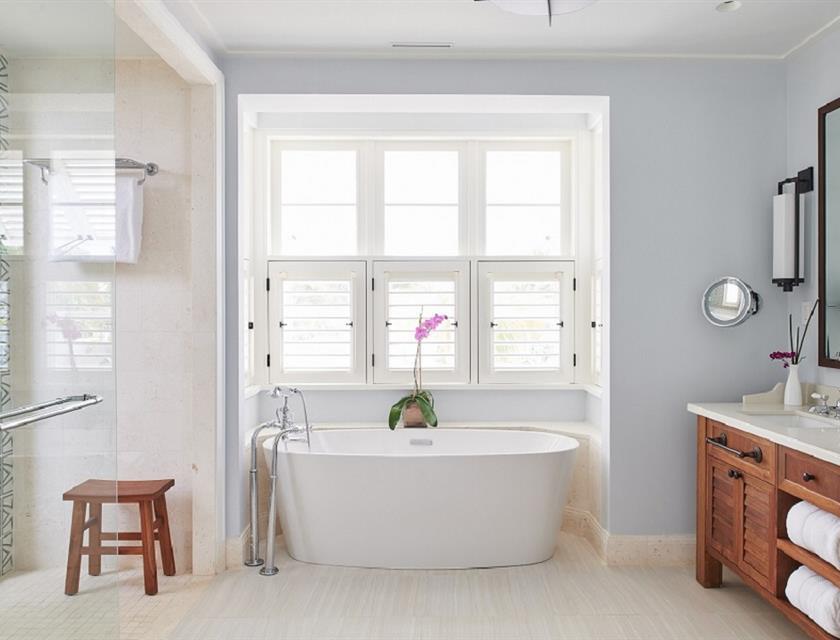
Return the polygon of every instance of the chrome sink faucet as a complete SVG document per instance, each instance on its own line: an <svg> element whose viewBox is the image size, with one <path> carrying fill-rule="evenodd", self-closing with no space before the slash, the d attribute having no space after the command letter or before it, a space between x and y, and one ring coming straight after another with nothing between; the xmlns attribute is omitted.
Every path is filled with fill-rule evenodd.
<svg viewBox="0 0 840 640"><path fill-rule="evenodd" d="M828 395L817 393L816 392L811 394L811 398L820 403L808 409L809 413L820 416L830 417L836 419L840 419L840 398L835 402L834 406L828 406Z"/></svg>
<svg viewBox="0 0 840 640"><path fill-rule="evenodd" d="M826 395L814 392L810 397L820 403L809 408L809 412L818 415L829 415L831 411L827 404L828 396Z"/></svg>

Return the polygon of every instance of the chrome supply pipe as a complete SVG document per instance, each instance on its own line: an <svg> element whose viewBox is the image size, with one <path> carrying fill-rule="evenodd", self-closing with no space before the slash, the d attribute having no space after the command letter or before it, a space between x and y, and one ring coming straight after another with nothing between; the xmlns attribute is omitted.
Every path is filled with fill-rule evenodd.
<svg viewBox="0 0 840 640"><path fill-rule="evenodd" d="M264 576L274 576L280 571L275 565L276 529L276 504L278 453L280 443L288 441L290 434L302 434L302 429L289 422L288 396L284 396L284 403L281 412L281 431L275 436L272 446L272 456L270 474L270 483L267 530L266 539L266 554L265 565L260 569L259 573Z"/></svg>
<svg viewBox="0 0 840 640"><path fill-rule="evenodd" d="M251 455L249 475L250 515L250 527L247 559L243 562L246 566L253 567L262 565L264 560L259 557L259 524L258 501L258 478L257 474L258 462L258 436L265 429L280 426L276 420L262 423L253 431L251 439Z"/></svg>

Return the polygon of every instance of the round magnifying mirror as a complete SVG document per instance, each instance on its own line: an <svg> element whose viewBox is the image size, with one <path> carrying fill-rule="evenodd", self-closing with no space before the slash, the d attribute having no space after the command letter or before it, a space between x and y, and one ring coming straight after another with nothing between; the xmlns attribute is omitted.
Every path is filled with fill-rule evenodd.
<svg viewBox="0 0 840 640"><path fill-rule="evenodd" d="M731 327L739 325L758 312L759 306L759 296L744 282L738 278L732 277L724 277L710 285L706 290L702 299L702 306L703 314L710 323L719 327Z"/></svg>

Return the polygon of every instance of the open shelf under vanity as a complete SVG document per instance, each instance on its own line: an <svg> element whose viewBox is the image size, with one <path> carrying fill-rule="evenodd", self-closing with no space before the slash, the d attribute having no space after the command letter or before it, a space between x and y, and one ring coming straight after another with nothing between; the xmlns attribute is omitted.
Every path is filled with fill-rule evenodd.
<svg viewBox="0 0 840 640"><path fill-rule="evenodd" d="M697 431L698 488L697 501L697 581L706 588L722 587L722 566L729 568L749 586L812 638L820 640L835 639L787 600L785 589L790 575L802 564L840 588L840 570L789 540L786 525L788 511L802 499L840 517L840 466L715 420L699 415Z"/></svg>

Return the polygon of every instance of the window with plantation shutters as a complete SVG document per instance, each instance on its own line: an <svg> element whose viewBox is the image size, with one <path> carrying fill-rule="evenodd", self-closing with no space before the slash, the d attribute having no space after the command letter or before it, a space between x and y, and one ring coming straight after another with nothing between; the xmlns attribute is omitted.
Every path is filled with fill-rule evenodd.
<svg viewBox="0 0 840 640"><path fill-rule="evenodd" d="M572 262L480 262L478 268L479 290L479 382L511 382L532 381L573 382L573 283L574 271Z"/></svg>
<svg viewBox="0 0 840 640"><path fill-rule="evenodd" d="M46 320L46 355L48 368L60 370L110 370L113 366L113 284L109 281L75 281L47 281L45 312Z"/></svg>
<svg viewBox="0 0 840 640"><path fill-rule="evenodd" d="M269 266L269 315L270 333L269 370L271 382L365 382L365 356L364 323L366 269L364 262L292 262L272 261Z"/></svg>
<svg viewBox="0 0 840 640"><path fill-rule="evenodd" d="M24 242L23 202L23 164L21 152L7 151L0 153L0 238L7 252L13 254L21 253Z"/></svg>
<svg viewBox="0 0 840 640"><path fill-rule="evenodd" d="M411 383L417 348L415 330L420 320L439 314L448 317L421 345L422 374L424 383L468 382L469 378L469 265L467 261L423 262L383 262L374 262L374 339L375 365L373 369L374 382Z"/></svg>

